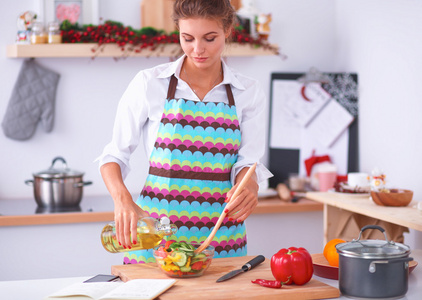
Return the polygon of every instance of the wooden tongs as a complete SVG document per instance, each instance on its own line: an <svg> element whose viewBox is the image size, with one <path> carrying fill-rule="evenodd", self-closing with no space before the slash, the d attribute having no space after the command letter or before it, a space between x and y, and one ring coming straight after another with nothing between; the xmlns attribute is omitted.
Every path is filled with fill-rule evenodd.
<svg viewBox="0 0 422 300"><path fill-rule="evenodd" d="M213 230L207 238L207 239L193 252L198 253L202 252L205 248L207 248L213 239L217 231L220 227L222 222L226 216L228 214L227 213L223 211L218 220ZM255 171L257 164L256 162L247 172L240 183L238 187L234 193L230 198L228 204L233 200L231 199L236 199L236 198L244 188L244 187L252 175Z"/></svg>

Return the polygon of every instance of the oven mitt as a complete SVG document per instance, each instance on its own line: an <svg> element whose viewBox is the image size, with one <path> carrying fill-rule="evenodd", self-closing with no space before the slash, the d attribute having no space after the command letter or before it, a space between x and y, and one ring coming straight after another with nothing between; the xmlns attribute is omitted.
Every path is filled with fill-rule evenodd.
<svg viewBox="0 0 422 300"><path fill-rule="evenodd" d="M54 121L54 112L56 91L60 75L37 64L34 59L24 61L22 66L10 98L2 124L2 128L5 135L10 138L16 140L26 140L32 137L35 131L37 126L40 121L45 132L49 132L53 129Z"/></svg>

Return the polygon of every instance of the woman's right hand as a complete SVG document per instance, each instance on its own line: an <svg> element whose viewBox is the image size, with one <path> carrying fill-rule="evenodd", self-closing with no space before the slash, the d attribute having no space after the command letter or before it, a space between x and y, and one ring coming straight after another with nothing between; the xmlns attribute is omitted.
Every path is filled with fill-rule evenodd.
<svg viewBox="0 0 422 300"><path fill-rule="evenodd" d="M114 213L114 217L116 228L116 236L119 243L125 248L131 249L132 245L136 245L138 241L137 238L137 224L139 219L143 217L149 216L149 214L141 209L133 200L129 192L128 192L116 199L113 198L115 205Z"/></svg>
<svg viewBox="0 0 422 300"><path fill-rule="evenodd" d="M133 200L131 195L125 185L121 174L121 170L119 164L112 162L101 165L100 171L107 188L114 201L114 217L116 228L116 233L119 244L126 248L131 249L132 244L137 244L137 223L140 218L148 216L150 215L141 209ZM131 242L131 235L133 239Z"/></svg>

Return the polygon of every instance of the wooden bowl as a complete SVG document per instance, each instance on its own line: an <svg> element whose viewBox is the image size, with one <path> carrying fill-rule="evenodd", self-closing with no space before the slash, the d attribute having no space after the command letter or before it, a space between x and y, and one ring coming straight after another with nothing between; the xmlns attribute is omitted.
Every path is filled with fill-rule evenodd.
<svg viewBox="0 0 422 300"><path fill-rule="evenodd" d="M381 191L379 192L371 191L371 195L372 199L377 205L384 206L407 206L411 201L413 197L413 191L409 190L399 189L389 189L388 192Z"/></svg>

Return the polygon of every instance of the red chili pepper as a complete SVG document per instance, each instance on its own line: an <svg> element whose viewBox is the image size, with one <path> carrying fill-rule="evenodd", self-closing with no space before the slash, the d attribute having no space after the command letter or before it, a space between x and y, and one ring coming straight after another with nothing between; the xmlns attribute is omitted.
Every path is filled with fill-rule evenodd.
<svg viewBox="0 0 422 300"><path fill-rule="evenodd" d="M280 281L274 280L257 279L250 282L257 284L258 284L265 287L274 288L281 288L282 284Z"/></svg>
<svg viewBox="0 0 422 300"><path fill-rule="evenodd" d="M284 248L272 256L271 261L271 268L273 275L277 281L280 281L287 285L294 283L298 285L302 285L308 282L312 278L313 272L313 268L312 259L309 253L306 249L302 248L291 247L287 249Z"/></svg>

